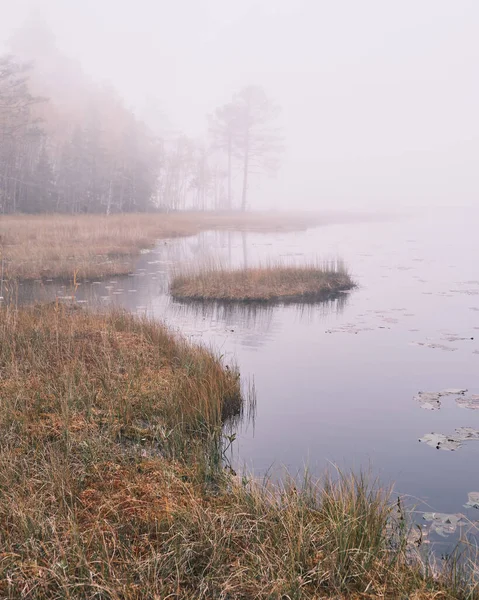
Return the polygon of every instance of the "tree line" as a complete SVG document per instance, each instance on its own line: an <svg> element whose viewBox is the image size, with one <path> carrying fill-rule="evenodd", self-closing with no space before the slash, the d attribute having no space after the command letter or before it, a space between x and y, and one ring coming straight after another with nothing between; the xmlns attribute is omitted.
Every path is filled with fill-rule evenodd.
<svg viewBox="0 0 479 600"><path fill-rule="evenodd" d="M158 210L247 208L250 179L257 174L276 171L281 148L281 139L275 123L279 110L260 87L248 86L235 95L230 102L216 109L209 118L208 134L200 141L181 134L165 135L154 133L126 105L112 88L67 79L79 66L50 57L58 52L50 44L49 51L49 65L63 65L54 87L45 86L45 71L21 57L10 55L0 57L0 213L23 212L104 213Z"/></svg>

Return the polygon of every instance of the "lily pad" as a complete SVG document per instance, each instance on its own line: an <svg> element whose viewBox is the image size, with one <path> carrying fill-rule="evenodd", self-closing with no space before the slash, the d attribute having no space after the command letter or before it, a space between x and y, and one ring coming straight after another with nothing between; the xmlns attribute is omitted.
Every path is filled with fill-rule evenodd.
<svg viewBox="0 0 479 600"><path fill-rule="evenodd" d="M420 346L429 348L434 349L440 349L440 350L452 352L457 350L457 348L438 343L430 342L413 342L413 344Z"/></svg>
<svg viewBox="0 0 479 600"><path fill-rule="evenodd" d="M424 435L419 441L427 444L439 450L446 450L453 451L461 447L464 441L479 440L479 430L469 427L462 427L455 430L454 434L429 433Z"/></svg>
<svg viewBox="0 0 479 600"><path fill-rule="evenodd" d="M420 403L421 408L428 410L438 410L441 405L440 399L441 395L440 392L419 392L413 399Z"/></svg>
<svg viewBox="0 0 479 600"><path fill-rule="evenodd" d="M479 509L479 492L469 492L468 495L468 502L463 506L466 508L472 508Z"/></svg>
<svg viewBox="0 0 479 600"><path fill-rule="evenodd" d="M464 395L467 391L467 389L455 388L451 388L442 391L436 392L419 392L414 398L414 400L418 401L422 409L429 410L439 410L441 406L440 398L444 396L451 395Z"/></svg>
<svg viewBox="0 0 479 600"><path fill-rule="evenodd" d="M458 527L465 524L464 515L460 514L435 513L429 512L431 513L424 513L423 519L431 523L430 529L443 537L447 537L456 531Z"/></svg>
<svg viewBox="0 0 479 600"><path fill-rule="evenodd" d="M461 440L455 439L449 436L443 434L437 433L430 433L424 435L419 441L427 444L439 450L446 450L453 451L457 449L462 445Z"/></svg>
<svg viewBox="0 0 479 600"><path fill-rule="evenodd" d="M479 430L475 429L471 427L461 427L455 430L456 434L455 434L457 438L464 441L469 440L479 440Z"/></svg>
<svg viewBox="0 0 479 600"><path fill-rule="evenodd" d="M456 398L456 403L459 407L468 409L473 410L479 410L479 395L470 395L472 396Z"/></svg>

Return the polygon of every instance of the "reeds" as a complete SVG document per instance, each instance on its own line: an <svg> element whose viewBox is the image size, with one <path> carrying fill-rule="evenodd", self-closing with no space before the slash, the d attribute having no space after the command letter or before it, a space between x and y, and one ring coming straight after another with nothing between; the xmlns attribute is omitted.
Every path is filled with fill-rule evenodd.
<svg viewBox="0 0 479 600"><path fill-rule="evenodd" d="M17 310L11 307L0 309L0 597L12 599L72 599L131 600L169 598L195 599L306 598L356 598L475 599L474 582L465 576L427 578L420 562L411 562L404 530L391 508L390 493L364 477L342 475L316 484L307 479L299 485L291 480L277 486L233 475L222 468L225 445L221 431L225 418L241 409L238 374L232 365L228 370L208 350L187 344L159 324L118 312L100 315L55 304Z"/></svg>
<svg viewBox="0 0 479 600"><path fill-rule="evenodd" d="M247 301L263 302L268 301L305 301L325 299L335 294L352 289L355 285L344 264L340 260L331 262L290 265L278 262L244 269L229 269L216 265L191 273L178 274L171 282L170 291L174 298L185 300L213 300L242 302Z"/></svg>
<svg viewBox="0 0 479 600"><path fill-rule="evenodd" d="M4 260L5 276L11 279L38 279L45 278L70 279L75 271L79 279L94 278L128 273L132 268L134 260L142 249L151 248L158 239L192 235L207 229L227 229L243 231L257 231L298 230L340 219L337 215L328 217L317 214L271 213L187 213L122 214L108 216L102 215L44 215L34 216L22 215L2 216L0 223L0 260Z"/></svg>

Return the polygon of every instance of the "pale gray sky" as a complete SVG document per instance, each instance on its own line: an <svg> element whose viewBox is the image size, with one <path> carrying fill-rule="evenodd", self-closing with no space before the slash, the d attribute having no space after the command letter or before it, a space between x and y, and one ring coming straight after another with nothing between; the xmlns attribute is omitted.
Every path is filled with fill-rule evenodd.
<svg viewBox="0 0 479 600"><path fill-rule="evenodd" d="M56 35L59 47L67 54L80 60L85 70L98 80L110 80L132 106L141 111L154 97L174 125L195 136L206 130L205 115L245 83L261 84L281 106L287 150L277 179L262 183L254 193L264 206L350 207L476 205L479 197L479 2L475 0L41 0L1 0L0 39L5 41L35 5L40 7Z"/></svg>

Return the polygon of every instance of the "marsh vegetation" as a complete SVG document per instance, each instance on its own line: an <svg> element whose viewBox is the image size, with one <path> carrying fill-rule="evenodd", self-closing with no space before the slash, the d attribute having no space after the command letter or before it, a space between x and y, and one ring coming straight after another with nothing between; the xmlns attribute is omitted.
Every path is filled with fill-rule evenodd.
<svg viewBox="0 0 479 600"><path fill-rule="evenodd" d="M241 269L227 269L218 265L188 274L180 274L173 278L170 288L172 296L177 299L192 300L249 301L257 302L278 301L324 300L333 295L352 289L355 285L344 264L340 260L331 262L290 265L278 262L267 265Z"/></svg>
<svg viewBox="0 0 479 600"><path fill-rule="evenodd" d="M5 276L14 279L58 279L71 280L76 272L76 279L95 278L129 273L142 249L151 248L161 239L193 235L201 231L216 229L261 232L302 230L312 226L348 219L347 215L266 212L248 213L222 212L187 212L182 213L124 214L107 216L97 215L44 215L40 216L22 215L3 216L0 222L0 261L3 260Z"/></svg>
<svg viewBox="0 0 479 600"><path fill-rule="evenodd" d="M223 431L225 421L244 407L238 373L201 347L191 346L158 324L119 311L101 315L58 304L19 309L2 308L0 332L0 548L0 592L7 598L122 598L126 600L172 596L184 598L340 597L364 593L370 598L414 594L415 598L472 598L470 585L454 570L444 570L433 578L407 541L407 518L394 507L390 493L366 478L343 475L320 482L287 480L276 486L233 474L224 461L226 447L232 438Z"/></svg>
<svg viewBox="0 0 479 600"><path fill-rule="evenodd" d="M432 0L396 9L392 3L354 3L316 2L155 2L34 0L4 3L0 21L0 494L0 600L251 600L479 600L479 492L473 485L479 437L478 341L477 216L477 99L475 79L478 13L474 1L456 11ZM355 280L341 262L315 263L315 257L344 256ZM303 232L319 225L367 221L367 226L334 227ZM387 486L360 471L369 461ZM380 210L399 215L389 225Z"/></svg>

